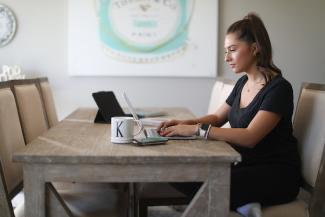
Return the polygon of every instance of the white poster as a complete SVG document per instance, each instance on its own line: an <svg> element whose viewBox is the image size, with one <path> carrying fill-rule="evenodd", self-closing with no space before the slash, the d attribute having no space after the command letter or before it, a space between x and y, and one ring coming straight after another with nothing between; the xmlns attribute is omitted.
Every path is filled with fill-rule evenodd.
<svg viewBox="0 0 325 217"><path fill-rule="evenodd" d="M69 0L68 49L68 67L70 75L92 76L97 75L120 76L157 76L200 77L216 77L217 49L217 0Z"/></svg>

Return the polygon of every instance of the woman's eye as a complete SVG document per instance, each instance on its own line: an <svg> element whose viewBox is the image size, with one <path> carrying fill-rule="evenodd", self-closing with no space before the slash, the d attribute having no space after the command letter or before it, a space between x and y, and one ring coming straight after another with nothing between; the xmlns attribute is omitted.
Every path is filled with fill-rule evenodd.
<svg viewBox="0 0 325 217"><path fill-rule="evenodd" d="M231 53L236 51L236 49L235 48L231 48L229 49L224 51L225 54Z"/></svg>

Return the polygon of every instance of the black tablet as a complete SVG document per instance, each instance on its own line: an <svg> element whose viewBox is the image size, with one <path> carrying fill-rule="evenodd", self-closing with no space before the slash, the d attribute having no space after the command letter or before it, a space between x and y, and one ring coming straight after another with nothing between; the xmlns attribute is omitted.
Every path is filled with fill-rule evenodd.
<svg viewBox="0 0 325 217"><path fill-rule="evenodd" d="M94 121L96 123L110 123L111 121L111 117L118 116L127 116L124 112L112 91L100 91L98 92L92 93L92 95L98 107L98 111L96 117Z"/></svg>

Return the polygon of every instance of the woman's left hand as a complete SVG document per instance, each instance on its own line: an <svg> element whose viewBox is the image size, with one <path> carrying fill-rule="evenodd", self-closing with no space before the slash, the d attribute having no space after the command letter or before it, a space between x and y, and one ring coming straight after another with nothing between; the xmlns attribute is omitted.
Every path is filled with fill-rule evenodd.
<svg viewBox="0 0 325 217"><path fill-rule="evenodd" d="M191 136L196 134L198 126L196 125L188 125L178 124L180 125L176 125L168 127L161 131L160 130L160 135L163 136Z"/></svg>

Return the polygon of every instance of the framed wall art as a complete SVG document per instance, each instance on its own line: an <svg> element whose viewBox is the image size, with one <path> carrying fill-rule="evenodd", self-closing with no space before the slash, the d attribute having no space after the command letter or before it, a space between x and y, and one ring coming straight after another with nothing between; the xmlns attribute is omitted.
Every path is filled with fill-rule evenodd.
<svg viewBox="0 0 325 217"><path fill-rule="evenodd" d="M216 77L217 59L217 23L218 1L214 0L92 0L70 0L68 18L68 69L70 75L87 76L99 75L116 76L161 76L194 77Z"/></svg>

